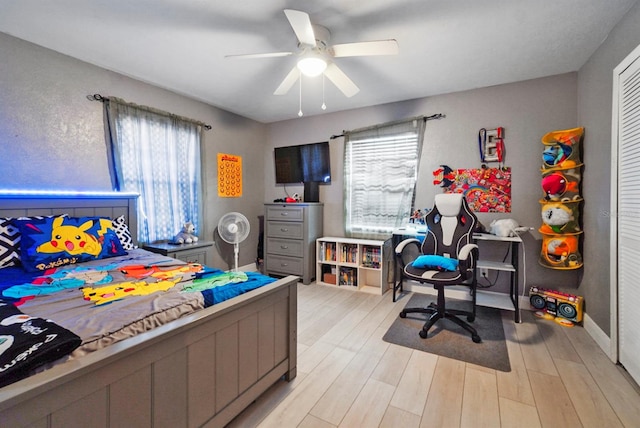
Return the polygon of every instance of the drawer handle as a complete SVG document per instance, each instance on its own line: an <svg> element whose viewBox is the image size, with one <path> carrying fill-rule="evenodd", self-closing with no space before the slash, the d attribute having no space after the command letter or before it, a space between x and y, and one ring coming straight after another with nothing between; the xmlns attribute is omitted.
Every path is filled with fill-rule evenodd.
<svg viewBox="0 0 640 428"><path fill-rule="evenodd" d="M281 212L281 215L283 216L287 216L290 214L287 212Z"/></svg>
<svg viewBox="0 0 640 428"><path fill-rule="evenodd" d="M281 232L288 232L289 229L285 228L281 228L281 230L280 228Z"/></svg>
<svg viewBox="0 0 640 428"><path fill-rule="evenodd" d="M286 245L281 245L281 249L287 249L290 248Z"/></svg>
<svg viewBox="0 0 640 428"><path fill-rule="evenodd" d="M287 267L288 265L288 263L281 263L282 268L283 267Z"/></svg>

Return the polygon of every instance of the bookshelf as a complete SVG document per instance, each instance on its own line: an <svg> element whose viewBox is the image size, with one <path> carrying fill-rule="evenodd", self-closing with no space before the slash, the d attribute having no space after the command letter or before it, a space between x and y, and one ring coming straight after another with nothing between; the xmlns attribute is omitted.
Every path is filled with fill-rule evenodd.
<svg viewBox="0 0 640 428"><path fill-rule="evenodd" d="M324 237L316 240L317 267L316 276L316 283L372 293L382 295L391 287L388 278L388 266L391 261L385 255L385 251L389 249L389 241L368 240L336 237Z"/></svg>

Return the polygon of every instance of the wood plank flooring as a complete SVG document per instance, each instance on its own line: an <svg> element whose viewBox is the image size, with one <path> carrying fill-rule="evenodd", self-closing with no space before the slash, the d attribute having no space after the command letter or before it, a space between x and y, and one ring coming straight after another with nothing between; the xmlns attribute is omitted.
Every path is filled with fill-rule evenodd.
<svg viewBox="0 0 640 428"><path fill-rule="evenodd" d="M408 301L408 294L393 303L390 293L380 296L313 284L303 285L298 285L298 375L291 383L281 380L236 418L227 427L321 428L340 427L519 427L640 427L640 389L621 368L613 364L582 327L566 328L551 321L538 319L530 311L522 310L523 323L513 323L513 312L503 311L503 322L512 371L507 373L383 342L382 337Z"/></svg>

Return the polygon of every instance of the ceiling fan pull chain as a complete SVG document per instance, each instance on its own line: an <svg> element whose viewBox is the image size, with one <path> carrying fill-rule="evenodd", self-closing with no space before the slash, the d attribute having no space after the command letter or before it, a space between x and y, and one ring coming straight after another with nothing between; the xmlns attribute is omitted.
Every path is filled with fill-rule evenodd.
<svg viewBox="0 0 640 428"><path fill-rule="evenodd" d="M323 101L321 106L322 110L326 110L325 97L325 76L323 72L322 77L322 99Z"/></svg>
<svg viewBox="0 0 640 428"><path fill-rule="evenodd" d="M302 103L302 75L300 75L299 82L299 109L298 116L301 117L303 116L302 107L301 109Z"/></svg>

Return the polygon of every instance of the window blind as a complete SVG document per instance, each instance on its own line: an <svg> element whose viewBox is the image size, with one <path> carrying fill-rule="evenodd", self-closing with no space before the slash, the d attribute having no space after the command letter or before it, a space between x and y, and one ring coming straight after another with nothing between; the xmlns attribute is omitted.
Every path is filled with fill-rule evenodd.
<svg viewBox="0 0 640 428"><path fill-rule="evenodd" d="M418 171L424 126L424 120L415 118L406 121L378 126L345 134L344 178L345 192L345 232L347 236L372 239L389 237L394 229L407 221L411 213L412 203Z"/></svg>

